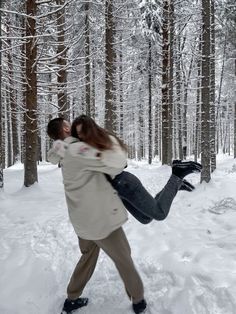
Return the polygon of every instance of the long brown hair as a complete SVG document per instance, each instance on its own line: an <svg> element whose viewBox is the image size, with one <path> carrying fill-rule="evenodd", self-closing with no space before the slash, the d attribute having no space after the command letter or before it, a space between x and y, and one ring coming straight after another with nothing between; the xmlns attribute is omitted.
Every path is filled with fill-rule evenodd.
<svg viewBox="0 0 236 314"><path fill-rule="evenodd" d="M75 118L75 119L72 124L71 129L71 135L76 138L79 138L76 128L79 125L81 125L81 130L82 136L81 140L86 143L102 151L111 149L113 145L112 141L109 135L110 135L114 136L120 145L123 150L127 151L127 147L126 146L118 137L99 126L96 123L91 117L84 115L80 115L79 117Z"/></svg>

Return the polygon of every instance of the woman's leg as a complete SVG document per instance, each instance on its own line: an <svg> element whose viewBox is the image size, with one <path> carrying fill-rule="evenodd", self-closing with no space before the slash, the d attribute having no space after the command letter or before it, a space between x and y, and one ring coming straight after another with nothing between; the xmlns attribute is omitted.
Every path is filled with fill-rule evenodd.
<svg viewBox="0 0 236 314"><path fill-rule="evenodd" d="M140 180L135 176L128 172L124 171L114 178L111 182L112 186L116 189L119 195L123 201L127 209L131 209L131 213L135 218L139 217L140 212L146 216L152 218L156 220L162 220L166 218L169 212L172 202L178 191L182 183L182 179L174 175L172 175L163 189L154 197L144 188ZM138 211L135 213L135 209Z"/></svg>

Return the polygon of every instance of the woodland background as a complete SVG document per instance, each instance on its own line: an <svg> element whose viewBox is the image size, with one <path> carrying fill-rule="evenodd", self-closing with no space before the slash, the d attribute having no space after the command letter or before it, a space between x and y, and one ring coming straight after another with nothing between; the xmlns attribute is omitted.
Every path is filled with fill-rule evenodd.
<svg viewBox="0 0 236 314"><path fill-rule="evenodd" d="M164 164L170 165L173 158L200 160L203 165L201 181L210 182L212 172L216 169L216 155L219 153L236 155L236 9L235 0L94 0L90 1L70 0L27 0L23 1L11 0L1 0L0 17L0 79L0 189L4 186L4 169L20 161L24 164L24 184L27 188L38 181L37 164L46 158L46 154L51 144L46 134L46 127L49 120L60 115L71 120L82 112L91 115L101 125L120 136L129 147L129 157L139 160L146 159L151 164L154 158L158 158Z"/></svg>

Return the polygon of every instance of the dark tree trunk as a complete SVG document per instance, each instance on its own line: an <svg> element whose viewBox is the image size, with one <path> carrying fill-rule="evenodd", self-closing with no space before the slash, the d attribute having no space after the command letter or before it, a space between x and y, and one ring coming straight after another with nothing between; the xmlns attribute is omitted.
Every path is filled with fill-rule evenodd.
<svg viewBox="0 0 236 314"><path fill-rule="evenodd" d="M213 172L216 168L216 137L216 130L215 103L215 0L211 0L211 49L210 70L210 83L211 87L210 102L210 141L211 161L211 172Z"/></svg>
<svg viewBox="0 0 236 314"><path fill-rule="evenodd" d="M115 95L115 59L116 57L114 47L114 34L113 9L113 5L112 0L106 0L105 3L105 128L110 131L116 133L116 116Z"/></svg>
<svg viewBox="0 0 236 314"><path fill-rule="evenodd" d="M211 163L209 146L210 148L210 55L211 51L210 47L211 45L210 30L210 0L202 0L202 40L202 86L202 110L201 115L202 119L201 142L201 162L203 166L203 169L201 173L201 182L205 181L209 182L211 178L211 174L210 167Z"/></svg>
<svg viewBox="0 0 236 314"><path fill-rule="evenodd" d="M1 65L0 68L0 188L1 190L4 186L3 167L3 156L4 152L3 141L3 127L2 129L3 123L3 112L2 93L2 67ZM0 39L0 64L2 65L2 42ZM1 29L2 24L1 13L0 14L0 38L2 34ZM4 2L0 1L0 10L3 6L3 3Z"/></svg>
<svg viewBox="0 0 236 314"><path fill-rule="evenodd" d="M168 148L169 138L168 140L169 132L169 96L168 98L169 78L168 72L169 66L169 14L168 16L169 9L169 5L168 0L164 0L163 7L163 11L162 40L162 164L169 164L168 157Z"/></svg>
<svg viewBox="0 0 236 314"><path fill-rule="evenodd" d="M36 64L37 56L36 31L36 0L27 0L26 7L27 20L26 23L26 36L29 38L26 44L25 53L26 51L26 78L27 82L26 89L26 102L25 123L26 129L25 140L26 150L24 166L25 173L24 174L24 184L27 188L32 185L38 181L37 168L38 147L37 126L37 73L36 75L37 67L37 62Z"/></svg>
<svg viewBox="0 0 236 314"><path fill-rule="evenodd" d="M69 103L67 97L67 49L65 43L65 7L63 6L65 2L65 0L56 0L56 2L58 6L62 5L62 9L57 12L57 37L58 42L57 51L57 57L58 73L57 77L58 89L58 98L59 116L61 116L68 120L69 120Z"/></svg>
<svg viewBox="0 0 236 314"><path fill-rule="evenodd" d="M173 149L172 145L173 141L173 91L174 71L174 50L173 52L174 46L174 5L173 0L170 0L169 15L170 32L169 43L169 93L168 98L169 96L169 102L168 123L168 127L169 131L168 138L168 164L171 164L171 162L173 154Z"/></svg>
<svg viewBox="0 0 236 314"><path fill-rule="evenodd" d="M90 62L91 64L90 55L90 38L89 19L89 4L87 1L85 4L85 89L86 109L86 114L89 116L91 116L91 75Z"/></svg>
<svg viewBox="0 0 236 314"><path fill-rule="evenodd" d="M152 46L151 39L149 39L148 42L148 48L149 46L148 55L148 123L149 121L148 128L148 163L151 164L152 162L152 153L153 149L152 144L152 128L153 130L152 122Z"/></svg>

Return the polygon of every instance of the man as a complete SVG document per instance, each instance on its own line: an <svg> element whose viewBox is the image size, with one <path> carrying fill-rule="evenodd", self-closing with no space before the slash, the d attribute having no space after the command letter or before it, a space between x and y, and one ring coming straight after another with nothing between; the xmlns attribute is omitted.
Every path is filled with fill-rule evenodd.
<svg viewBox="0 0 236 314"><path fill-rule="evenodd" d="M70 313L74 310L87 305L89 299L81 297L83 290L94 271L99 254L100 248L112 259L124 283L127 294L132 301L132 305L134 313L142 313L146 307L146 302L144 298L144 291L142 281L134 265L131 255L130 247L123 230L122 226L127 220L127 213L122 202L113 188L104 175L103 173L114 176L121 173L126 164L126 154L121 152L118 157L116 153L116 163L108 166L102 162L99 157L89 158L83 155L84 150L90 149L87 145L78 141L70 136L70 123L61 118L57 118L50 121L48 125L47 132L50 137L55 140L61 139L65 142L59 142L57 147L49 152L49 160L54 163L60 162L62 166L63 181L70 219L76 233L79 239L79 244L82 255L74 270L67 289L68 296L64 303L63 310L66 313Z"/></svg>

